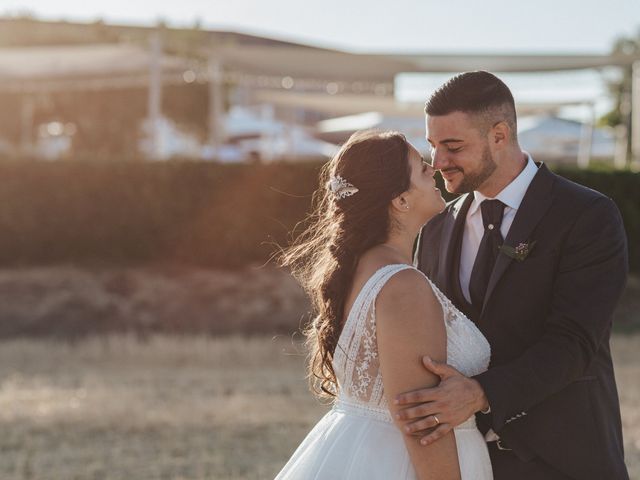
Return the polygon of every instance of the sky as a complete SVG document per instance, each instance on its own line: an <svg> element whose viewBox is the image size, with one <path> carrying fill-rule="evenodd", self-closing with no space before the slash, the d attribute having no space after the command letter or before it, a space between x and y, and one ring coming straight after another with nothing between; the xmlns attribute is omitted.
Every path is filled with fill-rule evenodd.
<svg viewBox="0 0 640 480"><path fill-rule="evenodd" d="M101 18L108 22L132 24L153 24L161 19L174 26L189 26L199 22L205 28L218 28L259 34L317 45L359 52L530 52L553 53L607 53L619 35L636 36L640 28L640 0L539 0L535 1L475 0L333 0L314 1L294 0L157 0L151 2L124 0L20 0L0 0L0 14L28 11L43 19L91 21Z"/></svg>
<svg viewBox="0 0 640 480"><path fill-rule="evenodd" d="M157 0L150 2L127 0L0 0L0 14L18 14L28 12L41 19L91 22L100 19L108 23L143 25L152 25L161 20L173 27L194 26L197 22L203 29L220 29L254 34L354 52L392 53L445 52L488 53L608 54L615 40L622 36L640 37L640 0L541 0L531 1L481 0L325 0L321 1L289 0ZM596 102L597 116L611 109L605 78L600 72L583 71L546 74L510 74L502 77L512 89L517 101L580 101L587 99ZM398 99L406 101L423 101L427 93L449 76L406 74L395 79ZM592 114L589 109L571 107L564 110L565 116L584 120Z"/></svg>

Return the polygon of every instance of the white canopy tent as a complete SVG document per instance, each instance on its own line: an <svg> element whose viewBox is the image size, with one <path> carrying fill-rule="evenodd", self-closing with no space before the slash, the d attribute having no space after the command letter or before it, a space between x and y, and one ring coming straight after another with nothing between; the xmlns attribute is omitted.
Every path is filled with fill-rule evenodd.
<svg viewBox="0 0 640 480"><path fill-rule="evenodd" d="M142 46L125 44L97 44L87 45L0 48L0 92L20 92L29 93L62 89L66 90L80 87L84 89L99 88L118 88L148 84L150 69L153 63L152 51ZM161 55L158 66L164 75L173 75L174 81L182 80L183 72L188 69L190 63L186 60L175 56Z"/></svg>
<svg viewBox="0 0 640 480"><path fill-rule="evenodd" d="M629 132L632 139L634 157L640 160L640 56L592 55L576 55L430 54L359 54L301 46L264 45L259 46L236 44L203 46L201 53L207 57L206 68L196 67L190 60L163 54L160 36L151 30L149 46L122 44L37 47L17 47L0 49L0 91L25 93L25 102L22 114L24 129L30 128L30 95L42 92L76 89L107 89L146 85L149 89L149 117L160 116L161 85L198 80L210 84L209 125L210 144L214 147L224 142L223 101L224 83L229 81L250 91L256 101L277 105L307 108L337 116L374 111L392 115L421 115L423 105L398 103L393 96L393 82L396 74L413 72L452 72L479 69L501 72L540 72L633 65L634 70L632 99L633 132ZM555 104L544 107L552 110L560 105Z"/></svg>
<svg viewBox="0 0 640 480"><path fill-rule="evenodd" d="M500 73L517 72L546 72L633 66L632 106L632 131L623 134L631 137L633 159L640 164L640 55L465 54L356 54L326 50L288 47L250 47L233 45L210 50L212 56L232 77L251 83L246 77L259 77L265 85L277 86L282 79L282 88L278 90L255 90L255 100L289 107L300 106L335 115L346 115L369 112L377 112L393 116L415 115L422 111L422 105L398 102L392 96L384 95L392 89L383 87L390 84L399 73L446 73L481 69ZM553 112L564 106L580 104L593 109L593 99L585 99L581 102L556 102L548 104L518 105L520 112ZM584 166L589 163L591 130L587 127L578 163ZM374 84L363 92L363 79ZM625 156L626 149L619 147L616 154ZM626 158L618 159L615 164L626 164ZM381 95L378 86L383 86Z"/></svg>
<svg viewBox="0 0 640 480"><path fill-rule="evenodd" d="M161 85L184 83L184 72L189 70L190 61L182 58L162 54L158 36L151 38L151 48L128 44L109 44L0 48L0 92L18 93L23 95L23 105L21 113L22 133L21 149L26 152L32 151L31 137L34 103L33 99L35 95L60 91L117 89L135 87L149 88L149 120L152 146L150 150L152 157L156 146L160 116Z"/></svg>

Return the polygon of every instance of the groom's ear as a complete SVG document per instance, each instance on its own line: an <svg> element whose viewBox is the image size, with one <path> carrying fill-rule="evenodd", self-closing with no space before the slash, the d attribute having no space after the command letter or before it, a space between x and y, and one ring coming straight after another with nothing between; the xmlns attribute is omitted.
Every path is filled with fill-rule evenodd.
<svg viewBox="0 0 640 480"><path fill-rule="evenodd" d="M508 124L504 121L500 121L493 126L489 134L490 136L490 141L494 146L498 147L506 145L511 134L511 130Z"/></svg>

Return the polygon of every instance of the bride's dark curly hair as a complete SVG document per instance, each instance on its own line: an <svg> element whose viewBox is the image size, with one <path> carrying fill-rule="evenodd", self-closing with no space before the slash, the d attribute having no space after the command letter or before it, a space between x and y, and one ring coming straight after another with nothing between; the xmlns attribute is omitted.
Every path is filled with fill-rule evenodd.
<svg viewBox="0 0 640 480"><path fill-rule="evenodd" d="M321 397L335 397L337 383L332 364L333 357L346 315L345 304L360 256L369 249L386 241L392 227L389 209L392 199L410 188L409 145L404 135L397 132L361 131L353 134L336 155L321 169L319 189L314 193L312 214L307 218L306 230L282 254L281 264L289 268L311 298L314 318L304 331L309 349L308 374L312 390ZM353 195L339 199L330 190L328 185L330 177L340 176L360 190Z"/></svg>

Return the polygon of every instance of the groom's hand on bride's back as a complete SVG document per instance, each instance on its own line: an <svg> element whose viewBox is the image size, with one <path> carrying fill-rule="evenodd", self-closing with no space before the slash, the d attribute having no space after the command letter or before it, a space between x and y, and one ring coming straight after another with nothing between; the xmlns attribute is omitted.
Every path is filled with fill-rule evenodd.
<svg viewBox="0 0 640 480"><path fill-rule="evenodd" d="M438 386L406 392L397 396L395 400L396 405L407 406L397 413L397 419L406 422L405 431L410 434L423 437L419 443L426 445L437 441L477 412L487 410L489 406L483 390L479 383L475 380L465 376L454 368L444 363L439 363L427 357L423 357L423 364L425 368L441 378Z"/></svg>

